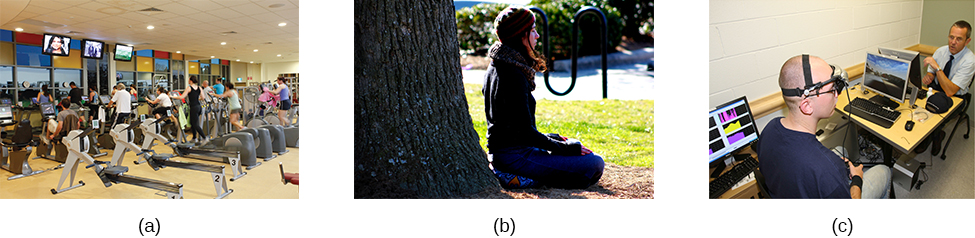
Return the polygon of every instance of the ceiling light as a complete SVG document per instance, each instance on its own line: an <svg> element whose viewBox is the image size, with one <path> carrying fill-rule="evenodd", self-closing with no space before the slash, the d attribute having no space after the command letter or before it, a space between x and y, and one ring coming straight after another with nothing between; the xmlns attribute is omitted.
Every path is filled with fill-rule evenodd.
<svg viewBox="0 0 975 238"><path fill-rule="evenodd" d="M23 28L19 28L19 27L15 29L16 31L21 32L23 31Z"/></svg>
<svg viewBox="0 0 975 238"><path fill-rule="evenodd" d="M279 23L278 26L281 27L285 26L288 24L283 22L281 23Z"/></svg>
<svg viewBox="0 0 975 238"><path fill-rule="evenodd" d="M176 53L181 53L181 51L176 51Z"/></svg>
<svg viewBox="0 0 975 238"><path fill-rule="evenodd" d="M281 54L277 54L277 57L281 57Z"/></svg>
<svg viewBox="0 0 975 238"><path fill-rule="evenodd" d="M210 56L210 58L215 58L215 56Z"/></svg>
<svg viewBox="0 0 975 238"><path fill-rule="evenodd" d="M146 27L148 28L147 29L151 30L154 29L154 26L150 25Z"/></svg>
<svg viewBox="0 0 975 238"><path fill-rule="evenodd" d="M235 61L239 62L241 60L238 59Z"/></svg>
<svg viewBox="0 0 975 238"><path fill-rule="evenodd" d="M226 45L226 42L221 42L221 45Z"/></svg>
<svg viewBox="0 0 975 238"><path fill-rule="evenodd" d="M249 62L252 64L255 62L251 61Z"/></svg>
<svg viewBox="0 0 975 238"><path fill-rule="evenodd" d="M258 49L254 49L253 52L258 52Z"/></svg>

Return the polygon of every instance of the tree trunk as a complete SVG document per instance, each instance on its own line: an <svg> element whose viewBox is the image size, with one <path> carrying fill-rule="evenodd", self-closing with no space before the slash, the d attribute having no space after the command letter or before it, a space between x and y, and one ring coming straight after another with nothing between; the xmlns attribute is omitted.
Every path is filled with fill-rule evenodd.
<svg viewBox="0 0 975 238"><path fill-rule="evenodd" d="M460 196L479 192L500 186L488 167L486 155L479 145L479 136L473 127L464 92L460 67L454 7L451 0L425 0L411 1L389 0L378 1L355 0L355 198L388 198L395 197L438 198Z"/></svg>

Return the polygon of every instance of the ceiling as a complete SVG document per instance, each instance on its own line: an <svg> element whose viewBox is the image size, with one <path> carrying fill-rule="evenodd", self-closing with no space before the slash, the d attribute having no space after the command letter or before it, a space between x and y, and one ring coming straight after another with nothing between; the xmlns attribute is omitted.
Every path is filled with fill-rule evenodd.
<svg viewBox="0 0 975 238"><path fill-rule="evenodd" d="M0 28L13 31L17 28L22 28L24 32L40 34L50 33L70 36L74 39L95 39L110 43L114 42L133 45L136 50L149 49L173 52L179 51L187 56L187 60L217 58L245 62L264 63L286 61L297 61L299 57L299 19L298 0L143 0L139 1L121 0L0 0ZM152 7L162 11L141 11ZM287 23L282 28L278 23ZM147 29L151 25L154 29Z"/></svg>

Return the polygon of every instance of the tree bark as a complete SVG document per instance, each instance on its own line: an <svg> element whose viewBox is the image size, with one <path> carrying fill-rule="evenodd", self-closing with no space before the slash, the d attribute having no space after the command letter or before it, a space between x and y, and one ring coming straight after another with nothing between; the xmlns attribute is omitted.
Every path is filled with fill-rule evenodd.
<svg viewBox="0 0 975 238"><path fill-rule="evenodd" d="M419 0L415 1L385 0L381 1L355 0L355 9L355 198L437 198L461 196L499 187L498 183L488 166L486 155L479 145L479 136L473 127L466 100L461 75L454 8L451 0Z"/></svg>

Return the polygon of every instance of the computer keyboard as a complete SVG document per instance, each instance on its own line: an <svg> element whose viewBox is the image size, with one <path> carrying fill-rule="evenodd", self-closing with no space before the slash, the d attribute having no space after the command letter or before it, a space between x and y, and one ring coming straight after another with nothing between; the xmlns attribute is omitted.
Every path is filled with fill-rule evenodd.
<svg viewBox="0 0 975 238"><path fill-rule="evenodd" d="M862 98L855 98L843 109L846 111L883 127L889 129L901 114L901 112L887 109L876 103Z"/></svg>
<svg viewBox="0 0 975 238"><path fill-rule="evenodd" d="M737 164L730 170L709 183L709 194L712 199L718 197L736 185L741 180L749 176L759 165L758 161L749 155L743 162Z"/></svg>

